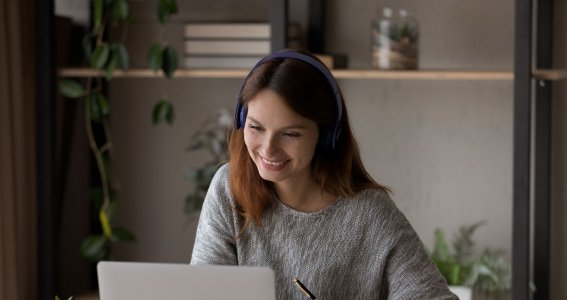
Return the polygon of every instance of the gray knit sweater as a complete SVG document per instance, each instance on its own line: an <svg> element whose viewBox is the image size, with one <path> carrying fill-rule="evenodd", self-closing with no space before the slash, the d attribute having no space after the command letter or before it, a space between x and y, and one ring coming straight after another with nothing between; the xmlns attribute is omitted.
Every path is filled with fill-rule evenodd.
<svg viewBox="0 0 567 300"><path fill-rule="evenodd" d="M315 213L304 213L291 209L274 197L273 207L265 212L261 226L252 225L241 239L234 238L242 228L243 220L233 208L234 204L228 185L228 166L224 165L216 174L206 197L200 217L191 264L206 264L264 266L271 267L275 273L277 299L305 299L292 281L297 276L318 299L457 299L448 289L445 281L429 258L422 243L403 214L398 210L386 192L379 190L366 190L351 198L340 198L327 208Z"/></svg>

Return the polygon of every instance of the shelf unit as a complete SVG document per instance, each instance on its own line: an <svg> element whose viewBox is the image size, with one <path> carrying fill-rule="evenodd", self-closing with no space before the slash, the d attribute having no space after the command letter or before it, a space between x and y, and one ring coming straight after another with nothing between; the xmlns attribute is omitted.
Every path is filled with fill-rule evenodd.
<svg viewBox="0 0 567 300"><path fill-rule="evenodd" d="M513 244L513 258L512 299L550 299L550 246L551 170L551 130L552 92L553 82L548 78L533 78L530 73L531 65L541 69L552 68L553 30L553 0L515 0L515 54L514 109L514 171Z"/></svg>
<svg viewBox="0 0 567 300"><path fill-rule="evenodd" d="M514 80L514 73L510 71L472 70L429 70L407 71L392 71L357 69L337 69L331 71L336 78L343 79L389 79L412 80ZM199 69L192 70L182 69L176 71L173 77L176 78L243 78L248 74L249 70L245 69ZM150 78L163 77L163 73L154 71L147 69L131 69L126 71L114 71L114 77L123 78ZM91 69L81 68L65 68L58 71L59 77L82 77L105 76L103 72ZM566 72L563 70L533 70L532 77L536 79L547 80L558 80L566 78Z"/></svg>

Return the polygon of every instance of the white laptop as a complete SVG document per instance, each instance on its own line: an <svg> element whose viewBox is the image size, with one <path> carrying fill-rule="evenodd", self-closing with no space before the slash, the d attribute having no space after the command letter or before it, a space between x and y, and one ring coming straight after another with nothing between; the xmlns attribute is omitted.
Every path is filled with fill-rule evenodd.
<svg viewBox="0 0 567 300"><path fill-rule="evenodd" d="M102 261L97 266L100 300L126 300L185 299L189 300L194 299L275 300L275 293L274 272L268 267L220 266L197 266L186 264L159 263L123 262Z"/></svg>

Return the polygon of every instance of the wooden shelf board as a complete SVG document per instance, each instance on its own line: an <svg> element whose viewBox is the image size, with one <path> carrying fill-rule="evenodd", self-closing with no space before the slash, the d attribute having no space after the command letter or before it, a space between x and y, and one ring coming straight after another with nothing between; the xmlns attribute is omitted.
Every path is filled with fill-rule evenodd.
<svg viewBox="0 0 567 300"><path fill-rule="evenodd" d="M509 71L483 71L461 70L426 70L404 71L368 70L364 70L348 69L346 70L334 70L333 73L337 78L380 79L397 79L420 80L513 80L513 73Z"/></svg>
<svg viewBox="0 0 567 300"><path fill-rule="evenodd" d="M332 70L333 75L337 78L354 79L422 79L445 80L457 80L461 79L470 80L510 80L514 77L511 71L461 71L439 70L398 71L343 69ZM248 74L249 69L214 69L192 70L180 69L175 72L173 78L243 78ZM163 77L162 72L156 72L146 69L132 69L125 71L118 70L114 72L114 77L139 78L146 78ZM85 68L64 68L59 70L59 77L80 77L103 76L105 73L96 70Z"/></svg>
<svg viewBox="0 0 567 300"><path fill-rule="evenodd" d="M549 80L561 80L567 78L567 70L559 70L561 69L555 70L537 70L537 69L532 72L534 78L538 79Z"/></svg>
<svg viewBox="0 0 567 300"><path fill-rule="evenodd" d="M175 72L173 77L176 78L244 78L249 71L244 69L240 70L235 69L233 70L216 70L212 69L202 70L190 70L180 69ZM131 69L126 71L118 70L114 71L113 77L120 78L155 78L164 77L163 72L159 71L157 72L147 69ZM59 77L83 77L104 76L103 72L97 70L85 68L64 68L59 70Z"/></svg>
<svg viewBox="0 0 567 300"><path fill-rule="evenodd" d="M392 71L359 69L337 69L332 71L333 75L339 79L384 79L429 80L513 80L514 75L512 71L459 70L428 70L406 71ZM248 73L249 69L210 69L194 70L180 69L175 72L173 78L244 78ZM125 71L118 70L114 72L114 77L119 78L155 78L164 77L162 72L156 72L146 69L132 69ZM104 76L104 73L96 70L85 68L64 68L59 70L59 77L81 77ZM563 70L536 70L532 73L535 79L552 80L560 80L566 78L567 71Z"/></svg>

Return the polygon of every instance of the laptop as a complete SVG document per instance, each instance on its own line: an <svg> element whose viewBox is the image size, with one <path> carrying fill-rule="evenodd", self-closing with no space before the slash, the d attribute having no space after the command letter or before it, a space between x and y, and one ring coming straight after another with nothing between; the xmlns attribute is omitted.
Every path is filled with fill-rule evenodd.
<svg viewBox="0 0 567 300"><path fill-rule="evenodd" d="M173 299L198 299L271 300L275 300L275 288L274 273L270 268L264 267L197 265L166 263L122 262L101 261L97 266L100 300L121 300L134 299L138 300Z"/></svg>

